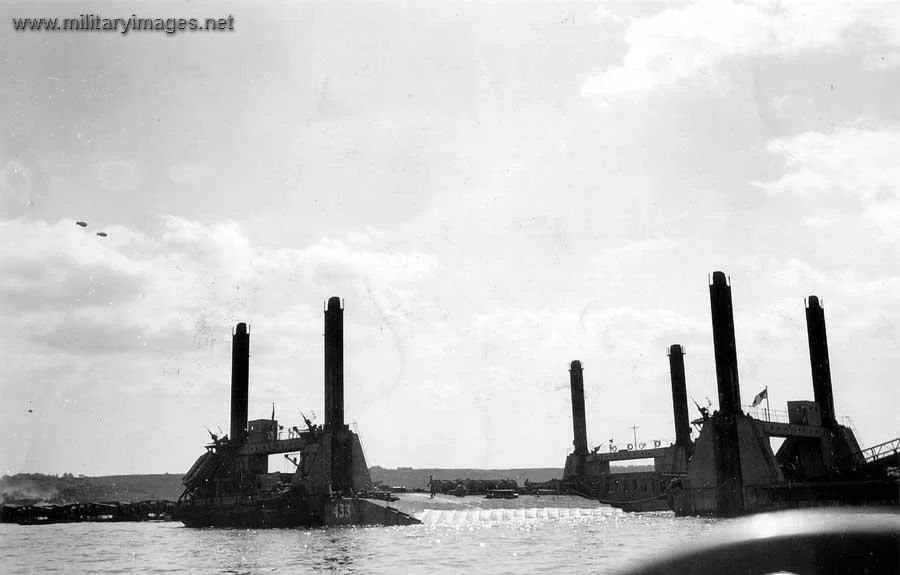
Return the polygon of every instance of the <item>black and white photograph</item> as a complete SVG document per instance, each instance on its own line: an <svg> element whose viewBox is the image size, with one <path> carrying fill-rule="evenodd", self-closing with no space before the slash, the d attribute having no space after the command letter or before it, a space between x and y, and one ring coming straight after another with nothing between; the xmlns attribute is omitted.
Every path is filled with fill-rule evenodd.
<svg viewBox="0 0 900 575"><path fill-rule="evenodd" d="M224 1L0 0L0 465L0 574L556 574L900 574L900 31L900 2L884 0L284 0Z"/></svg>

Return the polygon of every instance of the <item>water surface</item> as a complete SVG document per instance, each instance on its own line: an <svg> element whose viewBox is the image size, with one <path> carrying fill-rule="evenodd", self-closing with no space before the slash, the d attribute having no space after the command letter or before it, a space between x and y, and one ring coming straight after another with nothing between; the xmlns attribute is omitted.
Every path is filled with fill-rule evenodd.
<svg viewBox="0 0 900 575"><path fill-rule="evenodd" d="M658 553L686 546L723 522L694 518L677 518L671 513L630 514L582 500L556 500L533 498L488 503L470 497L455 503L446 500L406 502L424 522L417 526L254 530L228 529L188 529L177 523L83 523L37 526L0 525L0 572L13 574L50 573L130 573L289 574L326 572L371 574L424 573L435 575L446 573L609 573L648 559Z"/></svg>

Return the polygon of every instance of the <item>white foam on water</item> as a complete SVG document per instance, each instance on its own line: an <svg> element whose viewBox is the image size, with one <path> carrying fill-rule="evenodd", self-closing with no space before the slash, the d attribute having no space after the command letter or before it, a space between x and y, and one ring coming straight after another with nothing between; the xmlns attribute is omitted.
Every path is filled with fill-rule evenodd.
<svg viewBox="0 0 900 575"><path fill-rule="evenodd" d="M530 522L545 523L551 523L569 520L588 520L622 514L620 510L607 507L585 508L555 508L551 508L485 509L472 508L468 509L445 510L426 509L417 516L425 525L451 525L458 526L479 524L520 523Z"/></svg>

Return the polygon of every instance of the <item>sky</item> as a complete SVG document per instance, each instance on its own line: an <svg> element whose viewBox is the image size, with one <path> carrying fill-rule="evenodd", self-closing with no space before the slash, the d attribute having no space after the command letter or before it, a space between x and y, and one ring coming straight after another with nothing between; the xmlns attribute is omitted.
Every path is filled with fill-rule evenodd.
<svg viewBox="0 0 900 575"><path fill-rule="evenodd" d="M573 443L568 363L583 362L589 445L674 439L667 346L683 344L689 396L717 404L708 283L716 269L731 277L742 402L767 387L772 409L813 396L804 315L805 298L815 293L824 303L837 414L851 417L860 444L867 447L899 436L897 376L900 367L900 7L896 2L700 1L664 3L287 2L237 6L189 1L169 4L3 3L0 12L0 285L0 416L7 430L0 440L0 473L184 473L202 451L210 430L228 429L231 335L235 322L251 325L250 419L276 416L284 425L300 425L300 410L323 417L323 302L332 295L344 298L346 418L358 427L369 464L387 467L561 467ZM84 12L110 17L234 18L234 30L225 32L15 32L12 17L77 17Z"/></svg>

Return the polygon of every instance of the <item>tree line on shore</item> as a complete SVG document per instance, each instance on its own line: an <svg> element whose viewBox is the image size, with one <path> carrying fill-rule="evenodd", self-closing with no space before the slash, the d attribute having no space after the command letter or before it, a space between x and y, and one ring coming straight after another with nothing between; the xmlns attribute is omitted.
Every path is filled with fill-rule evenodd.
<svg viewBox="0 0 900 575"><path fill-rule="evenodd" d="M183 491L182 474L150 474L140 475L78 476L67 473L60 475L51 475L36 473L22 473L0 477L0 504L29 504L40 503L67 504L81 502L137 502L151 500L177 500ZM523 486L527 478L532 484L561 478L562 468L484 469L453 469L400 467L395 469L372 466L370 472L373 483L389 486L401 486L411 489L428 489L430 479L446 480L460 478L472 480L490 480L510 479Z"/></svg>

